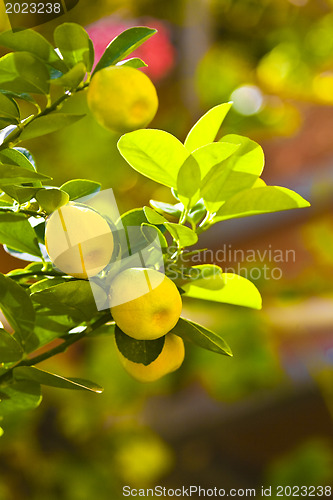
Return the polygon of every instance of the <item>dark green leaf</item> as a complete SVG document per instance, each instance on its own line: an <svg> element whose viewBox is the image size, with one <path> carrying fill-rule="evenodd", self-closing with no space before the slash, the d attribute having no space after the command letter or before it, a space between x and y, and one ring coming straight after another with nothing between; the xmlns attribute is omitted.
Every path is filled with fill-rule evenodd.
<svg viewBox="0 0 333 500"><path fill-rule="evenodd" d="M178 174L179 170L189 155L187 151L180 141L170 134L161 130L149 129L143 129L125 134L119 139L117 146L121 154L128 163L137 171L149 178L155 181L170 187L176 187Z"/></svg>
<svg viewBox="0 0 333 500"><path fill-rule="evenodd" d="M14 378L17 380L28 380L36 382L40 384L60 388L67 389L86 390L97 393L102 393L104 389L92 382L86 380L74 378L66 378L40 369L33 366L29 366L25 367L21 366L23 367L18 367L13 370Z"/></svg>
<svg viewBox="0 0 333 500"><path fill-rule="evenodd" d="M121 354L127 359L136 363L141 363L146 366L153 362L160 354L164 346L165 338L164 336L154 340L137 340L130 337L120 330L117 325L115 328L115 338L116 344Z"/></svg>
<svg viewBox="0 0 333 500"><path fill-rule="evenodd" d="M13 165L8 165L0 164L0 185L2 186L7 185L28 183L32 182L36 180L47 180L51 179L50 177L42 174L37 173L36 171Z"/></svg>
<svg viewBox="0 0 333 500"><path fill-rule="evenodd" d="M101 188L101 184L97 182L92 181L83 179L75 179L67 182L60 187L61 190L66 192L69 196L71 201L90 195L95 194L99 192Z"/></svg>
<svg viewBox="0 0 333 500"><path fill-rule="evenodd" d="M41 258L41 254L36 235L33 229L25 216L17 213L0 213L0 243L5 244L12 248L21 252L26 252Z"/></svg>
<svg viewBox="0 0 333 500"><path fill-rule="evenodd" d="M8 363L20 361L22 359L23 353L22 349L18 342L14 338L11 334L9 334L6 330L0 329L0 363Z"/></svg>
<svg viewBox="0 0 333 500"><path fill-rule="evenodd" d="M7 90L3 89L0 89L0 93L14 99L20 99L35 105L36 103L35 99L30 95L27 93L21 93Z"/></svg>
<svg viewBox="0 0 333 500"><path fill-rule="evenodd" d="M94 73L104 68L115 64L125 58L143 43L158 31L157 30L144 27L133 27L123 32L111 41L95 68Z"/></svg>
<svg viewBox="0 0 333 500"><path fill-rule="evenodd" d="M42 398L39 384L31 381L22 381L20 382L16 382L5 387L1 387L0 402L0 415L6 416L6 415L20 411L34 409L40 405Z"/></svg>
<svg viewBox="0 0 333 500"><path fill-rule="evenodd" d="M131 58L119 62L118 64L117 62L117 66L127 66L132 67L137 69L143 67L147 67L147 65L144 61L139 58Z"/></svg>
<svg viewBox="0 0 333 500"><path fill-rule="evenodd" d="M20 112L18 107L15 101L9 97L1 93L0 94L0 119L4 118L5 120L9 120L9 124L13 123L15 124L19 122L20 120Z"/></svg>
<svg viewBox="0 0 333 500"><path fill-rule="evenodd" d="M66 73L58 78L52 79L51 84L62 86L70 90L74 89L81 83L85 76L87 71L83 62L79 62L72 68Z"/></svg>
<svg viewBox="0 0 333 500"><path fill-rule="evenodd" d="M14 336L19 342L26 352L29 352L39 344L34 333L35 312L29 295L25 292L21 286L16 283L10 278L0 274L0 307L7 320L12 326L15 332Z"/></svg>
<svg viewBox="0 0 333 500"><path fill-rule="evenodd" d="M58 113L48 115L39 117L38 120L34 120L25 127L20 136L20 140L26 140L34 138L51 133L70 125L85 117L87 115L82 115Z"/></svg>
<svg viewBox="0 0 333 500"><path fill-rule="evenodd" d="M29 151L23 148L6 148L0 152L0 159L2 163L16 165L32 171L36 171L34 159Z"/></svg>
<svg viewBox="0 0 333 500"><path fill-rule="evenodd" d="M4 46L15 51L24 51L32 53L40 59L61 71L66 71L66 67L59 57L50 43L41 35L38 32L28 29L22 30L15 30L15 32L11 30L0 34L0 45Z"/></svg>
<svg viewBox="0 0 333 500"><path fill-rule="evenodd" d="M60 51L64 59L64 62L71 68L82 62L89 72L91 70L94 62L94 52L92 43L87 33L81 25L74 23L63 23L56 28L54 32L54 40L57 47Z"/></svg>
<svg viewBox="0 0 333 500"><path fill-rule="evenodd" d="M214 141L224 119L233 104L229 102L214 107L201 117L197 123L192 128L186 138L185 143L185 147L191 152L201 147Z"/></svg>
<svg viewBox="0 0 333 500"><path fill-rule="evenodd" d="M223 288L217 289L206 289L192 284L183 286L182 287L185 292L186 296L197 299L213 301L258 309L261 309L262 305L262 301L261 296L258 290L252 282L241 276L230 273L223 273L222 277L225 284Z"/></svg>
<svg viewBox="0 0 333 500"><path fill-rule="evenodd" d="M0 59L0 84L3 89L20 93L47 94L49 91L49 82L48 84L49 75L48 71L44 63L28 52L16 52L7 54Z"/></svg>
<svg viewBox="0 0 333 500"><path fill-rule="evenodd" d="M198 324L183 318L180 318L176 326L172 329L170 333L177 335L186 341L189 341L196 345L200 347L223 355L232 356L232 353L230 348L222 338L217 334L209 330Z"/></svg>
<svg viewBox="0 0 333 500"><path fill-rule="evenodd" d="M174 239L178 242L181 247L184 247L194 245L198 241L198 237L196 233L191 229L189 227L174 223L166 222L164 224L167 229Z"/></svg>
<svg viewBox="0 0 333 500"><path fill-rule="evenodd" d="M226 220L233 218L245 217L254 215L298 208L309 207L310 203L296 193L286 188L274 186L266 186L242 191L231 198L217 211L214 222Z"/></svg>

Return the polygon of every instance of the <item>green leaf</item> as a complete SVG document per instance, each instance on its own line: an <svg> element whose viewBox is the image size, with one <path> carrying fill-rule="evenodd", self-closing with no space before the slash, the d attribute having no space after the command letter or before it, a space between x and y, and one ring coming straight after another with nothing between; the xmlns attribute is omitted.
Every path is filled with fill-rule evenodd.
<svg viewBox="0 0 333 500"><path fill-rule="evenodd" d="M185 270L183 278L184 278L185 282L190 282L190 284L194 284L195 286L211 290L218 290L222 288L225 284L222 270L219 266L210 264L205 264L203 265L193 266Z"/></svg>
<svg viewBox="0 0 333 500"><path fill-rule="evenodd" d="M49 189L42 189L38 191L36 195L36 199L39 204L44 211L49 214L56 210L62 206L68 203L69 199L69 195L64 191L60 189L56 188Z"/></svg>
<svg viewBox="0 0 333 500"><path fill-rule="evenodd" d="M15 32L11 30L0 34L0 45L4 46L14 51L24 51L32 53L40 59L61 71L66 70L66 66L55 51L53 46L41 35L38 32L28 29L22 30L15 30Z"/></svg>
<svg viewBox="0 0 333 500"><path fill-rule="evenodd" d="M192 153L192 155L200 166L201 175L202 180L210 170L215 167L235 153L240 146L240 144L234 144L226 142L214 142L199 148Z"/></svg>
<svg viewBox="0 0 333 500"><path fill-rule="evenodd" d="M86 380L74 378L67 378L45 371L33 366L18 367L13 370L14 378L17 380L28 380L36 382L43 385L66 389L85 390L97 393L103 393L103 388L92 382Z"/></svg>
<svg viewBox="0 0 333 500"><path fill-rule="evenodd" d="M54 40L57 47L60 51L64 59L64 62L71 68L82 62L84 64L88 71L91 71L94 61L94 51L93 46L88 34L83 27L75 23L64 23L56 27L54 33Z"/></svg>
<svg viewBox="0 0 333 500"><path fill-rule="evenodd" d="M139 58L131 58L119 62L115 65L120 66L127 66L132 67L137 69L142 67L146 67L148 66L144 61Z"/></svg>
<svg viewBox="0 0 333 500"><path fill-rule="evenodd" d="M21 360L23 355L23 351L21 347L11 334L9 334L6 330L0 329L0 363L7 363L16 362Z"/></svg>
<svg viewBox="0 0 333 500"><path fill-rule="evenodd" d="M39 304L55 315L59 314L63 315L66 314L80 323L91 319L98 312L89 281L79 280L77 281L71 281L57 285L42 291L34 293L31 297L34 302Z"/></svg>
<svg viewBox="0 0 333 500"><path fill-rule="evenodd" d="M38 120L34 120L25 127L20 136L20 140L26 140L34 138L51 133L70 125L85 117L87 115L82 115L58 113L48 115L39 117Z"/></svg>
<svg viewBox="0 0 333 500"><path fill-rule="evenodd" d="M23 93L11 91L3 89L0 89L0 93L11 98L16 99L20 99L35 105L36 103L35 99L29 94L27 93Z"/></svg>
<svg viewBox="0 0 333 500"><path fill-rule="evenodd" d="M154 200L150 200L149 202L154 209L160 213L164 213L173 217L177 219L179 219L182 213L183 208L182 204L178 203L174 205L167 203L161 202Z"/></svg>
<svg viewBox="0 0 333 500"><path fill-rule="evenodd" d="M19 122L20 120L20 112L18 107L15 101L9 97L1 93L0 94L0 120L5 119L10 124L14 123L15 124Z"/></svg>
<svg viewBox="0 0 333 500"><path fill-rule="evenodd" d="M67 182L60 187L61 190L66 192L69 196L72 201L83 197L98 193L101 188L101 184L97 182L83 179L75 179Z"/></svg>
<svg viewBox="0 0 333 500"><path fill-rule="evenodd" d="M201 117L195 125L191 129L187 136L184 145L191 153L198 148L210 143L214 141L224 119L233 104L229 102L214 107Z"/></svg>
<svg viewBox="0 0 333 500"><path fill-rule="evenodd" d="M147 224L143 223L141 226L141 231L143 235L147 242L151 244L156 242L157 238L159 242L159 244L157 244L157 251L160 252L160 248L167 248L168 246L166 239L161 231L159 227L165 228L162 226L157 227L156 225ZM156 260L155 263L153 260L152 265L156 264ZM152 255L151 255L152 259L156 258ZM157 259L158 261L158 257L161 255L157 255ZM148 262L146 262L146 265L148 265ZM149 251L152 252L152 250Z"/></svg>
<svg viewBox="0 0 333 500"><path fill-rule="evenodd" d="M188 341L200 347L223 355L232 356L232 353L230 348L224 340L217 334L209 330L198 324L183 318L180 318L175 327L170 332L182 338L183 340Z"/></svg>
<svg viewBox="0 0 333 500"><path fill-rule="evenodd" d="M178 195L181 201L185 204L186 200L191 200L193 205L199 198L192 200L195 194L199 195L199 191L201 182L201 171L198 163L194 157L191 154L185 161L178 171L177 180L176 186Z"/></svg>
<svg viewBox="0 0 333 500"><path fill-rule="evenodd" d="M31 349L35 348L38 342L34 333L35 312L33 308L32 302L29 296L20 285L16 283L10 278L0 274L0 307L7 320L12 326L15 332L15 339L19 341L20 345L24 348L25 352L29 352Z"/></svg>
<svg viewBox="0 0 333 500"><path fill-rule="evenodd" d="M0 400L0 415L6 416L6 415L20 411L33 409L39 406L42 400L40 385L31 381L24 381L20 382L16 382L5 387L1 387Z"/></svg>
<svg viewBox="0 0 333 500"><path fill-rule="evenodd" d="M245 217L255 215L299 208L309 207L310 203L296 193L284 187L272 186L266 186L242 191L231 198L218 210L214 218L214 222L226 220L233 218Z"/></svg>
<svg viewBox="0 0 333 500"><path fill-rule="evenodd" d="M35 180L47 180L51 179L50 177L42 174L37 173L36 171L13 165L8 165L0 164L0 185L4 186L5 185L20 184L25 183L29 183Z"/></svg>
<svg viewBox="0 0 333 500"><path fill-rule="evenodd" d="M153 362L160 354L164 346L165 338L164 336L154 340L136 340L122 332L117 325L115 328L115 339L117 347L121 354L127 359L133 362L143 364L146 366Z"/></svg>
<svg viewBox="0 0 333 500"><path fill-rule="evenodd" d="M175 187L177 184L177 179L179 170L189 155L183 145L172 135L161 130L147 129L143 129L125 134L120 138L117 145L120 152L124 158L134 169L152 180L170 187Z"/></svg>
<svg viewBox="0 0 333 500"><path fill-rule="evenodd" d="M223 279L226 285L222 288L217 290L204 289L194 285L186 285L182 287L188 297L231 304L241 306L257 309L261 309L262 305L261 295L258 290L252 282L241 276L230 273L223 273Z"/></svg>
<svg viewBox="0 0 333 500"><path fill-rule="evenodd" d="M121 216L119 221L120 225L126 228L127 227L134 226L138 226L140 227L142 223L148 223L148 220L143 209L132 209Z"/></svg>
<svg viewBox="0 0 333 500"><path fill-rule="evenodd" d="M74 89L81 83L85 76L87 71L83 62L79 62L65 74L58 78L52 79L51 83L54 85L62 86L70 90Z"/></svg>
<svg viewBox="0 0 333 500"><path fill-rule="evenodd" d="M18 213L0 213L0 243L7 245L12 248L21 252L26 252L41 258L41 254L36 235L33 229L25 216Z"/></svg>
<svg viewBox="0 0 333 500"><path fill-rule="evenodd" d="M57 277L52 277L44 279L42 279L36 283L32 284L29 288L30 294L33 295L33 294L50 288L54 286L59 284L68 282L68 278L63 278L61 276Z"/></svg>
<svg viewBox="0 0 333 500"><path fill-rule="evenodd" d="M1 189L8 195L17 201L21 204L26 202L32 199L36 194L40 187L24 187L17 185L1 185L0 183L0 189Z"/></svg>
<svg viewBox="0 0 333 500"><path fill-rule="evenodd" d="M206 214L207 211L204 203L202 199L200 199L192 208L189 212L187 216L187 219L189 219L196 224L200 222Z"/></svg>
<svg viewBox="0 0 333 500"><path fill-rule="evenodd" d="M49 90L49 85L48 81L49 77L49 73L44 63L33 55L27 52L17 52L7 54L0 59L0 84L3 89L20 93L48 94Z"/></svg>
<svg viewBox="0 0 333 500"><path fill-rule="evenodd" d="M112 40L105 51L95 68L94 73L104 68L115 64L125 58L143 43L158 31L157 30L144 27L134 27L126 30Z"/></svg>
<svg viewBox="0 0 333 500"><path fill-rule="evenodd" d="M144 208L143 206L144 213L147 219L150 224L159 225L160 225L167 221L165 218L154 210L149 207L145 206Z"/></svg>
<svg viewBox="0 0 333 500"><path fill-rule="evenodd" d="M205 202L206 207L213 213L221 206L223 202L242 190L252 187L255 182L261 174L264 166L264 154L261 147L256 143L248 138L236 135L229 135L222 138L221 141L230 143L236 145L240 145L235 153L215 167L208 171L202 182L201 191L201 195Z"/></svg>
<svg viewBox="0 0 333 500"><path fill-rule="evenodd" d="M27 169L32 171L36 171L34 160L32 156L29 151L28 151L23 148L6 148L0 152L0 159L2 163L16 165Z"/></svg>
<svg viewBox="0 0 333 500"><path fill-rule="evenodd" d="M184 247L194 245L198 240L198 236L193 230L186 226L180 224L167 222L164 224L167 229L172 236L178 243L180 247Z"/></svg>

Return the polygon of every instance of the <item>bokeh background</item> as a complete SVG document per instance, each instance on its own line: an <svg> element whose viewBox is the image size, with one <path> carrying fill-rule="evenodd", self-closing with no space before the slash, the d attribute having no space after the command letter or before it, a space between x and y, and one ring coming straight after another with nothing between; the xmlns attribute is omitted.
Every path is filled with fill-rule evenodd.
<svg viewBox="0 0 333 500"><path fill-rule="evenodd" d="M93 0L82 0L65 16L35 29L51 40L54 27L64 20L78 22L87 28L99 56L110 40L128 26L141 25L156 27L160 31L137 52L149 64L148 73L157 87L161 108L151 126L167 130L182 140L197 118L212 106L233 99L234 105L223 126L223 131L247 135L261 144L266 154L265 182L295 189L313 203L310 209L221 223L213 233L202 236L201 246L215 251L231 244L231 249L254 250L263 255L266 249L295 252L295 259L277 263L264 259L257 262L223 262L221 267L240 264L243 274L266 265L282 269L281 279L265 279L254 272L252 278L263 294L263 311L186 300L184 314L223 334L235 354L233 360L186 344L186 362L179 371L149 386L131 380L117 361L111 338L99 336L74 347L68 352L44 363L43 367L67 376L79 376L97 381L106 388L103 395L44 388L44 401L36 411L16 416L6 422L6 431L0 442L0 500L105 500L122 498L123 485L139 488L161 485L171 488L193 485L209 488L257 488L281 485L328 485L333 483L333 216L333 0ZM89 178L102 182L104 188L113 188L121 212L149 203L149 198L172 202L170 191L135 173L121 158L116 149L117 136L99 127L86 108L85 95L79 94L67 105L73 110L86 110L87 117L67 130L25 143L35 156L41 172L52 175L56 186L72 178ZM1 273L23 265L0 250ZM6 29L6 18L1 18L0 29Z"/></svg>

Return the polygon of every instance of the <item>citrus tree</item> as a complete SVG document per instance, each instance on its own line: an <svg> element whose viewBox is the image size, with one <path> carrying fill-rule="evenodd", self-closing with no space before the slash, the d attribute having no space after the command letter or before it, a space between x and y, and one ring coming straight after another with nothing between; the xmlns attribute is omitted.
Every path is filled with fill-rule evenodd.
<svg viewBox="0 0 333 500"><path fill-rule="evenodd" d="M234 218L309 206L308 202L296 193L286 188L266 185L260 177L264 166L264 155L261 147L249 138L233 134L216 138L231 103L221 104L211 109L192 127L184 143L165 131L145 128L155 115L158 104L155 88L147 76L137 69L146 65L141 59L127 57L156 31L145 26L130 28L111 41L99 61L94 61L94 48L89 36L79 24L66 23L57 27L54 33L55 48L39 34L30 29L0 34L0 44L11 51L0 59L0 241L7 252L31 263L24 268L0 275L0 303L2 327L0 334L0 419L15 411L37 407L41 400L41 385L101 392L101 386L86 380L69 378L40 369L35 365L54 356L84 338L101 334L113 336L120 360L128 372L140 381L152 381L179 368L184 358L184 341L219 354L232 356L230 348L219 335L181 316L182 296L261 309L261 296L255 286L243 277L225 272L216 265L194 265L190 258L201 252L197 245L201 234L217 223ZM50 186L51 179L39 172L31 152L21 146L21 142L50 133L72 124L85 116L62 112L61 106L79 92L86 92L89 108L100 124L121 134L118 144L119 152L132 167L143 175L172 189L174 204L152 199L149 207L136 208L113 220L84 201L100 192L101 185L88 179L73 179L58 187ZM116 235L120 224L123 231L132 226L139 228L136 252L152 243L151 234L158 242L163 262L151 259L148 265L132 266L125 263L123 240ZM32 110L30 116L22 116L22 101L28 102ZM103 295L104 307L96 307L96 293ZM51 342L60 339L56 346Z"/></svg>

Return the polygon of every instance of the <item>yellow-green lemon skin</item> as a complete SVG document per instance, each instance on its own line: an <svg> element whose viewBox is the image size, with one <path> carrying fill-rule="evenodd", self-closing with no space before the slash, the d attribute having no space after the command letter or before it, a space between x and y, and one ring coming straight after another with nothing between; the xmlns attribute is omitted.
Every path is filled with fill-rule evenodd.
<svg viewBox="0 0 333 500"><path fill-rule="evenodd" d="M162 273L153 269L137 268L130 268L118 274L111 284L109 299L110 299L110 309L114 320L122 331L133 338L139 340L151 340L161 337L170 331L176 324L180 316L182 308L182 300L176 285L167 277Z"/></svg>
<svg viewBox="0 0 333 500"><path fill-rule="evenodd" d="M45 235L46 250L52 262L58 269L64 273L74 277L86 279L99 273L110 261L112 256L114 245L114 241L111 229L106 220L97 212L89 208L69 203L52 213L47 220Z"/></svg>
<svg viewBox="0 0 333 500"><path fill-rule="evenodd" d="M155 87L149 77L140 71L131 67L121 66L110 66L99 71L93 76L87 92L87 100L88 106L98 123L107 129L121 133L129 132L135 130L146 127L153 119L158 109L158 99Z"/></svg>
<svg viewBox="0 0 333 500"><path fill-rule="evenodd" d="M165 336L165 342L162 350L158 357L153 362L146 366L141 363L136 363L131 361L126 358L117 350L119 358L126 371L135 379L141 382L153 382L178 369L184 361L185 351L183 340L179 337L170 333Z"/></svg>

